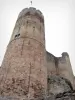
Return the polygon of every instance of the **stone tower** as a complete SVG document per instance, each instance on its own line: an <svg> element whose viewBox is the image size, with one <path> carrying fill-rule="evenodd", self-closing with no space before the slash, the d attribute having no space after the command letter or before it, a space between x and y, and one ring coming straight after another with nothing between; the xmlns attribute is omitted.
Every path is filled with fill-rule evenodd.
<svg viewBox="0 0 75 100"><path fill-rule="evenodd" d="M0 93L5 96L10 96L24 98L36 98L42 96L46 93L47 85L47 75L46 60L45 56L46 54L45 45L44 22L44 18L42 14L39 10L37 10L34 8L30 7L23 10L22 11L19 15L17 21L12 35L6 51L2 65L2 73L0 81Z"/></svg>

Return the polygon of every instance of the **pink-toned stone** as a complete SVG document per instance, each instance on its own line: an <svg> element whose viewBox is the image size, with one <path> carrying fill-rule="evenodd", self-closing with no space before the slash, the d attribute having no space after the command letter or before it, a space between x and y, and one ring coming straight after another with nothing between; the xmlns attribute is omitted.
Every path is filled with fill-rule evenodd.
<svg viewBox="0 0 75 100"><path fill-rule="evenodd" d="M45 54L46 53L45 48L44 26L44 22L41 22L40 18L42 18L37 12L35 9L35 12L33 14L21 16L18 19L15 26L12 36L7 48L2 65L3 72L2 74L3 76L1 81L1 85L0 94L7 96L7 95L9 96L13 95L14 96L20 97L35 98L42 96L46 93L47 87L47 72ZM35 14L36 12L38 16L38 19L37 16ZM31 10L30 12L32 12Z"/></svg>

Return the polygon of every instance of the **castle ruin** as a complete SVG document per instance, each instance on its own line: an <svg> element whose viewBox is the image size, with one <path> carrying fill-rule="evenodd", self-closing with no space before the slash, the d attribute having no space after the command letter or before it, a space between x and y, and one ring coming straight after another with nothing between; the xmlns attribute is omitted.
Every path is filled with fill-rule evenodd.
<svg viewBox="0 0 75 100"><path fill-rule="evenodd" d="M37 98L38 98L55 95L61 93L74 90L75 88L75 81L71 65L70 61L69 56L66 52L62 53L62 56L60 57L56 57L48 52L46 51L45 44L45 32L44 21L44 17L41 11L35 9L37 8L30 7L31 8L26 8L21 11L16 22L15 28L14 29L5 54L0 70L0 96L12 98L13 99L0 99L1 100L34 100ZM72 100L70 99L63 99L66 100ZM40 100L45 100L43 99L37 99ZM50 100L55 100L53 99L47 99ZM61 98L60 100L62 100Z"/></svg>

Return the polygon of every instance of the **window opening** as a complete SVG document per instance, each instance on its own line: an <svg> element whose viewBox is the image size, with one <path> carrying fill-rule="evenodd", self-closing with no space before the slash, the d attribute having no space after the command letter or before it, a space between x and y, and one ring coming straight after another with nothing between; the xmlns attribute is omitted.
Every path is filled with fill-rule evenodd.
<svg viewBox="0 0 75 100"><path fill-rule="evenodd" d="M15 38L19 37L20 35L21 34L17 34L16 36L15 34Z"/></svg>

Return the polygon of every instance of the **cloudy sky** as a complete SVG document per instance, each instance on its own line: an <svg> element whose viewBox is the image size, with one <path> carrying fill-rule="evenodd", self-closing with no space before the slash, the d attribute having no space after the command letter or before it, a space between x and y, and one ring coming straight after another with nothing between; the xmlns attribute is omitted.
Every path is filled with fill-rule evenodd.
<svg viewBox="0 0 75 100"><path fill-rule="evenodd" d="M32 6L37 8L38 9L43 13L45 20L45 29L46 43L46 47L47 51L48 51L57 57L62 55L60 54L63 52L68 52L69 54L72 67L74 74L75 74L75 43L75 0L32 0L33 2ZM0 0L0 65L1 65L5 51L6 51L7 44L8 44L14 27L19 13L21 10L27 7L31 7L30 0Z"/></svg>

